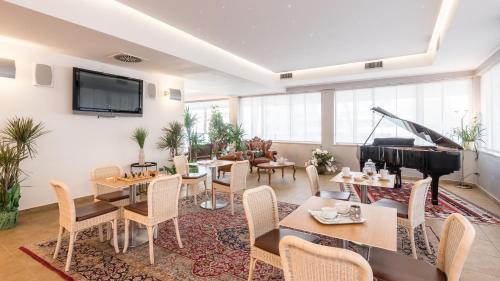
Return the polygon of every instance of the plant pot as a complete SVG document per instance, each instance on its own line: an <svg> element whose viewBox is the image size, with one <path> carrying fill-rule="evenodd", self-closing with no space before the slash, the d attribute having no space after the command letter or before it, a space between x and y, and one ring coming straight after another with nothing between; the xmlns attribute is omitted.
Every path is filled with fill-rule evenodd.
<svg viewBox="0 0 500 281"><path fill-rule="evenodd" d="M18 210L14 210L16 211L0 211L0 230L8 229L12 228L16 225L18 216Z"/></svg>
<svg viewBox="0 0 500 281"><path fill-rule="evenodd" d="M465 150L474 150L475 146L475 142L471 141L467 142L463 142L465 143L463 145Z"/></svg>
<svg viewBox="0 0 500 281"><path fill-rule="evenodd" d="M145 161L144 149L140 149L139 152L139 162L138 160L139 165L144 165Z"/></svg>
<svg viewBox="0 0 500 281"><path fill-rule="evenodd" d="M326 173L327 171L327 170L326 166L317 166L317 170L318 174L322 175Z"/></svg>

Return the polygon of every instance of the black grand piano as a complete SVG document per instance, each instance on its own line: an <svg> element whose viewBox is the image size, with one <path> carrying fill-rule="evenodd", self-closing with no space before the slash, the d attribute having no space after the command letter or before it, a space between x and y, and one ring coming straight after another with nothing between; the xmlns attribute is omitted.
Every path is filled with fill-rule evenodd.
<svg viewBox="0 0 500 281"><path fill-rule="evenodd" d="M432 204L438 205L438 194L439 178L444 175L460 170L461 164L461 146L448 138L432 130L411 121L402 119L379 107L373 107L372 111L382 114L381 118L365 142L360 148L360 164L362 169L365 162L371 159L376 165L377 169L381 169L385 166L391 173L396 175L395 188L401 187L401 167L416 169L424 174L424 178L431 175L432 179L431 189L432 193ZM369 140L380 123L384 118L390 121L396 125L407 130L434 146L418 146L414 145L415 139L407 138L375 138L371 145L365 144Z"/></svg>

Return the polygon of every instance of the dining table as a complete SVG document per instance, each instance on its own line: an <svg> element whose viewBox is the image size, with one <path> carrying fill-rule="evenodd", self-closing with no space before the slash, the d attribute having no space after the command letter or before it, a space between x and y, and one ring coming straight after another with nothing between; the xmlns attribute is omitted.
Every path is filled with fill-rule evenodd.
<svg viewBox="0 0 500 281"><path fill-rule="evenodd" d="M280 221L279 226L284 227L329 237L341 240L343 248L347 248L347 242L350 241L360 244L384 249L392 251L397 251L397 213L396 209L373 205L354 202L349 202L312 196L308 199L300 206ZM360 206L361 212L361 217L365 220L363 223L341 224L324 224L319 222L310 214L309 210L320 210L324 207L334 207L340 205L356 205Z"/></svg>
<svg viewBox="0 0 500 281"><path fill-rule="evenodd" d="M369 203L368 196L368 188L373 187L394 188L395 175L388 175L383 179L380 174L376 174L371 176L367 176L360 172L351 172L349 176L346 176L341 172L329 180L333 182L340 184L345 184L356 185L360 186L360 199L362 203Z"/></svg>
<svg viewBox="0 0 500 281"><path fill-rule="evenodd" d="M231 165L236 161L212 159L214 160L201 160L196 162L196 165L206 168L210 170L210 187L212 192L214 192L213 185L213 180L217 178L217 168L224 166ZM215 210L220 209L226 207L229 203L223 200L215 198L215 201L212 195L211 198L201 203L199 207L210 210Z"/></svg>
<svg viewBox="0 0 500 281"><path fill-rule="evenodd" d="M104 178L100 179L92 180L93 183L104 186L117 189L127 189L128 187L130 204L138 202L138 196L137 192L139 187L150 182L159 176L154 177L150 176L146 177L141 177L125 179L114 177ZM129 247L135 247L139 246L148 242L148 237L146 229L141 227L136 223L134 221L130 221L129 228ZM118 238L119 247L123 247L124 237L124 233L119 233ZM112 238L109 243L113 243L113 239Z"/></svg>

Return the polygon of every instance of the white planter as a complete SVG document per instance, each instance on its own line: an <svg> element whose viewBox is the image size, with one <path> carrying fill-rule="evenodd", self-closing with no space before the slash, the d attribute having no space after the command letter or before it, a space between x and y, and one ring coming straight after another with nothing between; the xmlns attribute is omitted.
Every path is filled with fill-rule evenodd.
<svg viewBox="0 0 500 281"><path fill-rule="evenodd" d="M470 142L466 142L462 145L464 145L464 149L467 150L474 150L475 146L475 142L471 141Z"/></svg>
<svg viewBox="0 0 500 281"><path fill-rule="evenodd" d="M140 149L139 152L139 162L138 160L139 165L144 165L145 161L144 149Z"/></svg>

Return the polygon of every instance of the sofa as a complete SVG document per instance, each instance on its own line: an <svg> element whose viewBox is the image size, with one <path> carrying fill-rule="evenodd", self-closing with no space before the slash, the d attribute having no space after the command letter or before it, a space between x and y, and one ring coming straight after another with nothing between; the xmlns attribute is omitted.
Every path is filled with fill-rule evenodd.
<svg viewBox="0 0 500 281"><path fill-rule="evenodd" d="M247 158L250 163L250 172L254 172L252 168L257 166L259 164L263 163L267 163L271 161L276 161L276 156L278 152L271 150L272 142L271 140L263 140L257 137L252 138L252 139L245 141L247 148Z"/></svg>

